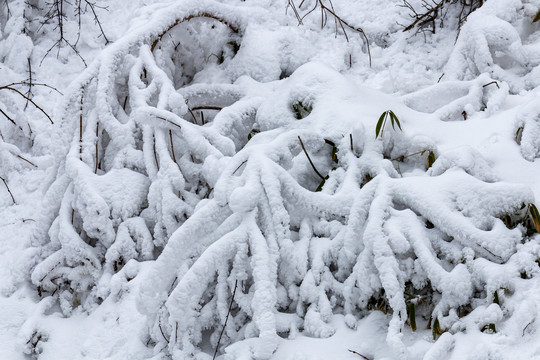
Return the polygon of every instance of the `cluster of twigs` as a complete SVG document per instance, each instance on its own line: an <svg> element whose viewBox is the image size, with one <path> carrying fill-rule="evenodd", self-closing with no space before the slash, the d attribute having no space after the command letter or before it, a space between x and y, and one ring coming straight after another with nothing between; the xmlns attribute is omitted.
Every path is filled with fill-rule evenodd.
<svg viewBox="0 0 540 360"><path fill-rule="evenodd" d="M458 17L458 32L469 15L475 10L483 5L484 0L422 0L421 6L421 10L417 10L413 5L406 0L403 0L402 6L410 11L409 16L414 20L408 25L404 26L404 32L416 29L416 33L428 31L434 33L436 33L437 21L441 22L439 27L443 27L443 22L451 5L459 4L457 5L461 7Z"/></svg>
<svg viewBox="0 0 540 360"><path fill-rule="evenodd" d="M98 9L107 10L107 7L98 5L97 2L90 0L75 0L73 3L66 0L52 0L45 3L45 8L43 9L27 3L27 5L37 9L45 11L43 18L39 20L40 24L38 31L45 25L50 24L54 24L54 30L58 32L58 37L54 44L47 50L41 61L42 62L53 49L57 48L57 56L59 55L60 49L64 46L68 46L81 60L86 67L86 62L77 49L77 45L80 39L82 28L82 15L88 12L92 13L95 23L99 28L106 45L110 42L105 33L96 11ZM70 9L73 11L78 25L78 29L75 40L69 40L65 30L64 23L68 17L67 13Z"/></svg>
<svg viewBox="0 0 540 360"><path fill-rule="evenodd" d="M333 16L336 34L337 34L340 27L348 43L349 41L349 37L346 30L347 28L359 33L363 38L366 44L370 67L372 61L369 41L364 31L361 27L357 27L350 24L337 14L336 13L333 5L332 0L328 0L329 6L324 3L323 0L316 0L313 7L302 15L300 12L306 0L302 0L297 8L293 0L288 0L287 10L290 7L298 21L298 25L303 25L303 20L310 14L319 8L321 15L321 28L325 27L327 23L329 14Z"/></svg>

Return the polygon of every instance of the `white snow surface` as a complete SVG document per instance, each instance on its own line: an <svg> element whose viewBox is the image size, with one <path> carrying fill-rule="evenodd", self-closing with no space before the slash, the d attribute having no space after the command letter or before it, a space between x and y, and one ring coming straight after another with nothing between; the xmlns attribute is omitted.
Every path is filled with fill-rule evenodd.
<svg viewBox="0 0 540 360"><path fill-rule="evenodd" d="M535 228L530 204L540 203L540 22L531 22L540 9L540 0L485 0L459 27L457 17L470 6L446 0L433 26L402 31L412 20L404 1L303 0L104 0L86 1L4 0L0 10L0 359L127 359L272 360L352 359L469 360L540 359L540 237ZM58 42L59 30L54 4L65 6L62 24L65 37ZM426 2L415 0L408 3L420 12ZM381 129L382 114L391 110L399 125L388 115Z"/></svg>

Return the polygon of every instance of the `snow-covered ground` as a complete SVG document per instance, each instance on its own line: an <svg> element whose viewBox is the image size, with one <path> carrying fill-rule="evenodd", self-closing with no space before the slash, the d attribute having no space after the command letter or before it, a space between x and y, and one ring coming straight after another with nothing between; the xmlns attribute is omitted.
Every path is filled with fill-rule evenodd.
<svg viewBox="0 0 540 360"><path fill-rule="evenodd" d="M540 216L535 218L535 204L540 205L540 23L540 0L435 1L271 0L104 0L86 1L4 0L0 8L0 359L363 359L540 359ZM420 23L404 31L415 20L414 10Z"/></svg>

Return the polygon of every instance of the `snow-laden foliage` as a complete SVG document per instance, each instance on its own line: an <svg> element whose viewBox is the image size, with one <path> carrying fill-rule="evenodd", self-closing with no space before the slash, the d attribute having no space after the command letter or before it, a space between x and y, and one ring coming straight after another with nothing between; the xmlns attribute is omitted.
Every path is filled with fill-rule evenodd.
<svg viewBox="0 0 540 360"><path fill-rule="evenodd" d="M281 339L301 332L311 337L329 337L336 331L329 322L334 314L343 314L348 326L377 308L390 317L386 340L399 359L409 357L402 336L408 326L430 326L435 337L444 332L496 331L505 321L522 331L515 299L539 273L540 246L529 219L528 206L535 198L526 186L499 182L488 160L472 148L439 148L431 133L456 121L466 121L475 115L496 113L514 89L510 71L486 61L491 46L520 48L517 39L496 37L491 29L479 31L474 12L464 25L448 66L448 78L429 88L397 98L360 86L341 73L351 65L351 55L367 57L360 35L354 45L328 35L313 43L314 32L273 18L271 12L259 6L199 0L163 5L150 20L103 50L102 54L76 79L66 94L53 150L58 162L34 231L34 241L27 253L29 276L39 295L57 300L65 316L79 306L91 312L107 297L121 299L126 289L137 289L138 307L148 318L147 346L153 346L156 353L177 359L206 358L209 344L232 358L270 359ZM520 139L524 157L533 161L538 152L536 107L523 112ZM388 109L398 116L402 130L387 123L380 137L376 135L377 118ZM447 333L428 356L450 349L452 342ZM317 54L330 44L335 50L323 64ZM228 345L242 340L248 344L248 355ZM156 260L140 272L139 262ZM125 285L137 277L137 288ZM27 331L30 344L35 332Z"/></svg>

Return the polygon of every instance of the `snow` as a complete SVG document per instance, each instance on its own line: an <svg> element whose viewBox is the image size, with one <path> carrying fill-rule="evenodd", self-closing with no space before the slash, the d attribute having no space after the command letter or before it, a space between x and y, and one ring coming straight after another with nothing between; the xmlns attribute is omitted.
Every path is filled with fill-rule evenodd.
<svg viewBox="0 0 540 360"><path fill-rule="evenodd" d="M540 199L540 101L540 25L531 21L540 8L539 0L489 0L472 11L460 27L458 19L469 4L446 2L432 26L402 31L412 20L403 1L276 1L152 0L88 2L78 18L77 1L65 4L62 42L52 3L42 0L6 0L0 8L0 257L0 359L213 359L291 359L532 359L540 357L538 342L540 307L540 241L528 208ZM389 120L377 134L377 119L388 109L398 116L400 127ZM421 12L423 1L410 1L411 6Z"/></svg>

